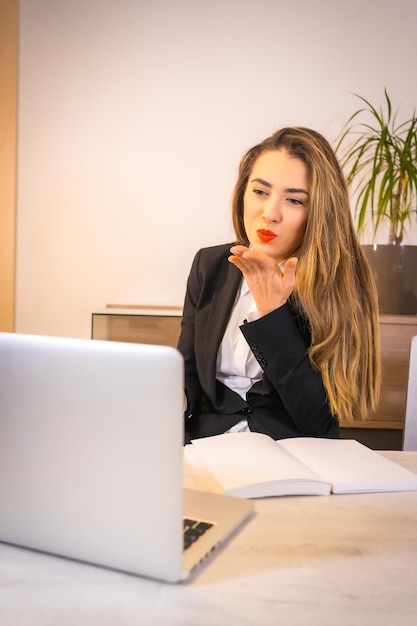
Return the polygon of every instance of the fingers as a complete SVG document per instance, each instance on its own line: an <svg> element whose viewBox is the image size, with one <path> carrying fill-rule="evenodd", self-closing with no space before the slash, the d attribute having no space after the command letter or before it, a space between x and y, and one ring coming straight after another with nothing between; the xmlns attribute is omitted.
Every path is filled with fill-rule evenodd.
<svg viewBox="0 0 417 626"><path fill-rule="evenodd" d="M246 252L250 250L247 246L239 245L235 245L230 248L231 255L242 256L244 252Z"/></svg>
<svg viewBox="0 0 417 626"><path fill-rule="evenodd" d="M242 260L242 257L236 256L238 255L233 255L228 258L228 261L232 264L236 266L239 270L243 272L244 269L246 269L246 267Z"/></svg>
<svg viewBox="0 0 417 626"><path fill-rule="evenodd" d="M292 257L286 261L284 267L283 275L282 279L284 287L287 291L288 290L290 294L294 288L296 280L296 271L298 260L296 257Z"/></svg>
<svg viewBox="0 0 417 626"><path fill-rule="evenodd" d="M253 269L253 260L250 259L251 253L252 252L248 247L241 245L236 245L231 248L230 251L232 255L228 258L229 262L236 266L245 276ZM256 260L256 254L255 256L255 262Z"/></svg>
<svg viewBox="0 0 417 626"><path fill-rule="evenodd" d="M258 252L242 245L237 245L230 248L231 255L228 259L231 263L235 265L240 269L245 268L248 272L251 268L260 270L264 269L268 270L275 269L277 265L275 261L266 255ZM281 274L287 274L289 282L295 283L295 274L298 261L298 257L291 257L285 261L283 273Z"/></svg>
<svg viewBox="0 0 417 626"><path fill-rule="evenodd" d="M283 267L283 264L278 265L277 261L266 255L243 246L233 246L231 249L232 256L229 257L229 262L236 266L242 273L254 298L258 313L262 316L283 305L288 299L294 289L296 278L296 271L298 260L295 256L286 260Z"/></svg>
<svg viewBox="0 0 417 626"><path fill-rule="evenodd" d="M289 277L294 277L295 279L296 270L298 263L298 258L296 257L292 257L286 261L284 265L284 269L283 274Z"/></svg>
<svg viewBox="0 0 417 626"><path fill-rule="evenodd" d="M229 262L236 266L243 274L247 280L256 276L260 281L267 280L274 276L279 279L280 288L289 295L294 288L296 280L296 270L298 262L297 257L292 257L286 260L282 269L282 264L278 265L273 259L265 255L242 246L235 246L230 250L233 254L228 258Z"/></svg>
<svg viewBox="0 0 417 626"><path fill-rule="evenodd" d="M229 250L232 254L228 260L242 271L243 267L247 271L257 271L268 270L270 271L276 267L276 263L271 257L242 245L236 245Z"/></svg>

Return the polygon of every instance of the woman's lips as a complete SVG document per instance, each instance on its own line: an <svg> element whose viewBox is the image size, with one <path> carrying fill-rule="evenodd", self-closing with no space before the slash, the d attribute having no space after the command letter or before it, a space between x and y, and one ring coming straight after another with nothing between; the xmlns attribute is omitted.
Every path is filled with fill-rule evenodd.
<svg viewBox="0 0 417 626"><path fill-rule="evenodd" d="M266 243L272 241L277 235L273 232L269 230L261 229L257 230L257 232L258 237L261 241Z"/></svg>

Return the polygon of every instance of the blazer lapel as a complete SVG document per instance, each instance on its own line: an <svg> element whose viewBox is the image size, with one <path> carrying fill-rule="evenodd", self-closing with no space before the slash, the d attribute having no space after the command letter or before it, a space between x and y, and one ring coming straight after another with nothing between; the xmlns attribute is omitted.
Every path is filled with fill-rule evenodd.
<svg viewBox="0 0 417 626"><path fill-rule="evenodd" d="M216 376L216 363L218 350L228 322L242 278L241 272L226 259L222 265L213 289L213 297L207 324L206 329L206 349L208 381L210 384L213 398L215 394Z"/></svg>

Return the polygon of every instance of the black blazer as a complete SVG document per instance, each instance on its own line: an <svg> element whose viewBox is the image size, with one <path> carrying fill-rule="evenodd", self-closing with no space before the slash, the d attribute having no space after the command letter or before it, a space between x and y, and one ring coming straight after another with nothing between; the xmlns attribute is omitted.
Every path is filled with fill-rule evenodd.
<svg viewBox="0 0 417 626"><path fill-rule="evenodd" d="M217 434L225 431L245 416L251 430L268 434L275 439L298 436L339 437L338 420L331 414L320 375L312 366L307 354L307 349L311 341L308 324L297 316L288 303L256 321L243 324L241 330L264 372L263 380L253 386L247 395L247 401L216 380L216 364L217 354L242 278L241 272L227 260L232 243L199 250L196 255L188 278L180 338L178 348L183 355L185 364L185 389L187 397L187 408L185 416L186 439Z"/></svg>

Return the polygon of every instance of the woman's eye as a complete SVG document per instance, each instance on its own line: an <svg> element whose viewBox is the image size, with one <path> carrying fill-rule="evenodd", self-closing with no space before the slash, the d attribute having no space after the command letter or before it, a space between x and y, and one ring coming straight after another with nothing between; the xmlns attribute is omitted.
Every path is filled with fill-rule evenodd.
<svg viewBox="0 0 417 626"><path fill-rule="evenodd" d="M304 204L302 200L295 198L288 198L288 201L293 204L303 206L303 204Z"/></svg>
<svg viewBox="0 0 417 626"><path fill-rule="evenodd" d="M253 188L253 192L257 195L264 196L262 195L267 195L267 192L261 189L259 189L255 188L254 190Z"/></svg>

